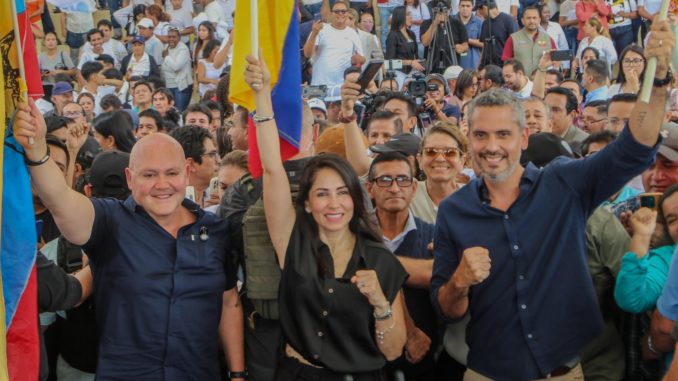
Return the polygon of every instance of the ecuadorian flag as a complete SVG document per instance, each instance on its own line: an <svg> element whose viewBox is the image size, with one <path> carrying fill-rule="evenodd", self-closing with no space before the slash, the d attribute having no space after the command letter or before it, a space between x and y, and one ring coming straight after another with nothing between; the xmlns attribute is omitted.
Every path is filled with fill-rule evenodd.
<svg viewBox="0 0 678 381"><path fill-rule="evenodd" d="M20 148L12 136L8 120L13 114L16 105L26 92L31 96L41 96L42 89L33 37L25 8L24 0L2 0L0 4L0 47L2 63L0 77L4 90L0 94L0 140L3 144L0 153L0 163L3 169L0 187L2 197L0 219L0 280L1 284L0 303L0 380L37 380L39 375L39 343L37 313L37 283L35 265L37 239L29 176ZM22 63L26 70L27 83L20 75Z"/></svg>
<svg viewBox="0 0 678 381"><path fill-rule="evenodd" d="M237 0L234 25L233 61L231 70L230 93L229 97L232 102L253 112L255 107L254 94L244 80L246 61L245 57L252 53L252 37L250 33L253 23L257 24L259 39L258 43L272 77L272 103L280 137L281 156L283 161L298 153L301 134L302 109L301 86L301 66L299 44L299 23L297 15L297 0ZM260 177L262 173L261 163L256 140L256 132L251 119L248 130L249 156L250 173L255 177ZM257 20L252 20L252 4L257 4Z"/></svg>

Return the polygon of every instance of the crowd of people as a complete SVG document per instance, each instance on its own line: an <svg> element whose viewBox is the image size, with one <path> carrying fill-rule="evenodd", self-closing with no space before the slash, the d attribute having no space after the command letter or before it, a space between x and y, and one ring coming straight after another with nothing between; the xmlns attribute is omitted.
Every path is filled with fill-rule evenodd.
<svg viewBox="0 0 678 381"><path fill-rule="evenodd" d="M672 361L678 333L678 141L678 82L670 67L675 43L672 20L658 20L659 2L646 0L297 0L303 87L301 134L298 154L283 162L271 96L271 75L263 57L248 56L245 73L232 72L235 0L87 0L96 13L73 13L30 0L26 1L40 46L39 62L46 96L19 106L12 128L31 174L35 217L39 222L38 262L42 380L543 380L678 380L678 361ZM231 76L243 77L255 96L255 111L228 101ZM649 103L638 100L649 59L658 60ZM249 173L249 153L255 141L263 169L261 178ZM373 65L380 66L374 78L365 78ZM250 123L256 128L256 140L247 135Z"/></svg>

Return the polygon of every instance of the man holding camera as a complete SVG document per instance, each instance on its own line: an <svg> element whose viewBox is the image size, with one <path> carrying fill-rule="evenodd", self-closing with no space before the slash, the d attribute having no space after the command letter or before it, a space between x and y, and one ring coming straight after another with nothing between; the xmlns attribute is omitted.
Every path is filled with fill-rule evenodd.
<svg viewBox="0 0 678 381"><path fill-rule="evenodd" d="M449 16L449 8L445 1L438 1L433 5L434 17L423 22L420 28L422 44L427 48L425 54L431 64L427 69L429 73L437 73L442 74L447 67L453 65L457 65L460 59L460 55L467 52L469 48L468 42L468 38L465 26L459 19Z"/></svg>

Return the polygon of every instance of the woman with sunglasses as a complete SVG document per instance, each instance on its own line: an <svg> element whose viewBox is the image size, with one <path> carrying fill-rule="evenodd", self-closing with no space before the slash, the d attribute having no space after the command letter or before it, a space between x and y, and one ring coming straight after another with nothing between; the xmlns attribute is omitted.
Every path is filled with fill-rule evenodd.
<svg viewBox="0 0 678 381"><path fill-rule="evenodd" d="M467 148L467 140L456 127L451 124L437 121L427 132L422 140L420 152L417 157L420 168L425 175L425 180L420 182L410 207L415 216L429 223L436 224L437 210L441 201L462 186L457 181L458 176L462 174Z"/></svg>
<svg viewBox="0 0 678 381"><path fill-rule="evenodd" d="M267 227L282 271L279 294L280 323L283 331L284 349L275 380L340 380L349 378L355 381L382 380L382 369L388 360L394 360L402 354L406 338L401 289L406 277L405 271L395 257L382 245L382 238L369 219L362 187L357 176L346 161L333 154L318 155L310 159L301 176L296 202L292 202L289 180L280 159L279 139L270 96L270 74L264 63L249 56L244 79L255 93L257 140L263 168L263 189L263 193ZM352 105L341 112L344 119L355 116Z"/></svg>

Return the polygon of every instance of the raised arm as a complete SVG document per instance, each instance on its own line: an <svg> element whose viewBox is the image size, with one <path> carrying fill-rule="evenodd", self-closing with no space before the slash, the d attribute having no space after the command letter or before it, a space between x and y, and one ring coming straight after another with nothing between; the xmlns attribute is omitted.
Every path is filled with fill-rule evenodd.
<svg viewBox="0 0 678 381"><path fill-rule="evenodd" d="M359 75L358 73L352 73L347 75L341 90L341 116L349 120L344 126L344 137L346 149L347 160L359 176L366 174L371 164L371 160L368 156L363 144L363 134L354 118L355 115L354 110L355 101L360 93L360 85L356 83Z"/></svg>
<svg viewBox="0 0 678 381"><path fill-rule="evenodd" d="M281 160L278 131L276 123L273 117L273 111L271 97L270 74L263 60L259 60L249 55L245 73L245 80L255 93L256 109L258 118L271 118L265 121L256 123L257 135L257 142L263 169L263 195L267 225L272 243L275 249L281 269L284 265L287 248L296 217L295 211L292 201L289 181Z"/></svg>
<svg viewBox="0 0 678 381"><path fill-rule="evenodd" d="M94 218L94 207L89 199L69 187L62 173L55 163L49 157L48 147L45 139L46 127L44 119L34 102L30 99L28 104L19 104L14 123L14 136L19 144L24 148L27 162L31 161L33 165L28 166L34 188L43 203L50 211L62 235L69 241L77 245L83 245L88 241L91 235ZM32 138L35 142L28 142Z"/></svg>
<svg viewBox="0 0 678 381"><path fill-rule="evenodd" d="M658 134L664 119L668 82L665 86L657 87L653 87L649 104L638 99L635 105L629 123L629 129L636 141L647 146L654 146L657 142ZM668 20L653 22L650 37L644 52L646 58L657 57L656 79L665 79L668 74L669 65L671 61L673 48L675 44L675 38L670 26Z"/></svg>

